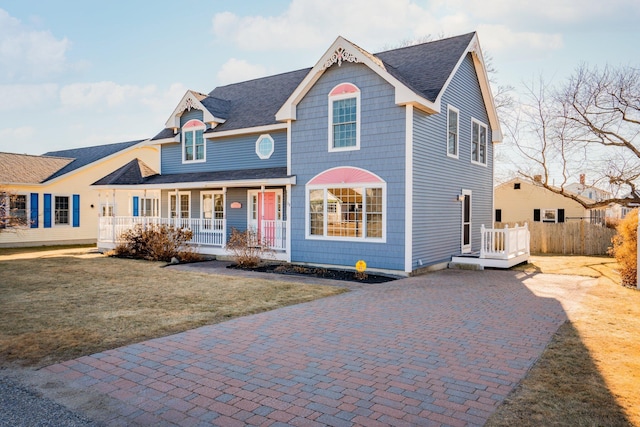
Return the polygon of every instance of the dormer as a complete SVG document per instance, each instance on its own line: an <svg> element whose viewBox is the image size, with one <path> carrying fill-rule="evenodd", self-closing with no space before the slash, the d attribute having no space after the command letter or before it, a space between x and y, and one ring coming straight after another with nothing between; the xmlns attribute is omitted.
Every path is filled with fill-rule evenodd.
<svg viewBox="0 0 640 427"><path fill-rule="evenodd" d="M207 129L211 129L226 121L225 106L226 101L213 99L204 94L189 90L185 94L165 124L165 129L172 129L174 135L179 133L181 126L181 118L185 113L189 113L193 110L198 110L202 112L202 116L201 121L206 125Z"/></svg>

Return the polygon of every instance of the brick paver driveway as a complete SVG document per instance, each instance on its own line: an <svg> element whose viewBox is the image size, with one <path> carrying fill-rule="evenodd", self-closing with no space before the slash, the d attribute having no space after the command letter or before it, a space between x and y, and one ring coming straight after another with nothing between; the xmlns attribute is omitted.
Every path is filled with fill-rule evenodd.
<svg viewBox="0 0 640 427"><path fill-rule="evenodd" d="M575 304L592 281L580 277L540 275L531 276L509 271L474 272L449 270L379 285L365 286L346 294L242 318L69 361L43 369L51 382L62 383L69 390L80 390L101 403L95 407L80 408L107 425L303 425L307 426L396 425L481 425L524 376L559 327L567 318L563 299Z"/></svg>

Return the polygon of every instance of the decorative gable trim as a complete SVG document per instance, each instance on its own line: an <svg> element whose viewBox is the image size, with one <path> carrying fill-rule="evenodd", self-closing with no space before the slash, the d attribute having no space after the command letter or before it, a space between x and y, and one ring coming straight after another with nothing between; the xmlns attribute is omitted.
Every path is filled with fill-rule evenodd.
<svg viewBox="0 0 640 427"><path fill-rule="evenodd" d="M395 101L397 105L414 105L418 108L429 113L439 112L440 108L439 103L434 103L413 91L389 73L380 59L342 37L338 37L307 75L276 114L276 121L296 120L296 106L327 69L336 64L340 67L344 62L357 63L365 65L392 85L395 89Z"/></svg>
<svg viewBox="0 0 640 427"><path fill-rule="evenodd" d="M165 124L165 128L172 128L175 134L180 127L180 118L185 110L190 111L193 109L201 110L203 113L203 122L213 127L225 122L227 120L215 116L200 102L208 96L194 91L188 90L178 104Z"/></svg>

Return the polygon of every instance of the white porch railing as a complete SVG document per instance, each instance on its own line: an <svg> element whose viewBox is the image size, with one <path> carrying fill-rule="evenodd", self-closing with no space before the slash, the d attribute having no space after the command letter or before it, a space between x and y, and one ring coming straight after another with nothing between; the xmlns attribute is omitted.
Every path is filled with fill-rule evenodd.
<svg viewBox="0 0 640 427"><path fill-rule="evenodd" d="M118 243L122 234L138 225L170 225L191 230L193 234L190 244L198 245L224 247L226 243L226 219L199 219L144 217L99 217L99 229L98 242L113 243ZM286 250L286 221L263 221L261 225L261 241L268 245L272 249L280 251Z"/></svg>
<svg viewBox="0 0 640 427"><path fill-rule="evenodd" d="M502 229L487 229L483 224L481 227L481 241L480 258L497 259L502 259L506 260L520 256L525 254L529 255L530 239L530 234L526 223L522 226L515 225L512 229L507 226Z"/></svg>

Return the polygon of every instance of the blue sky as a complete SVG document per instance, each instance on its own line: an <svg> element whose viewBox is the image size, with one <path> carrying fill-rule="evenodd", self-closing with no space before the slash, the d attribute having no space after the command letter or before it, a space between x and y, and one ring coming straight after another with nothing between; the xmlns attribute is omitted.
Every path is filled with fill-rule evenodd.
<svg viewBox="0 0 640 427"><path fill-rule="evenodd" d="M506 0L303 0L237 1L199 0L141 2L112 0L108 2L25 0L0 2L0 151L34 154L63 149L148 138L159 132L187 88L207 93L217 86L314 65L339 34L373 53L414 39L437 38L477 31L485 55L491 55L497 83L521 88L521 83L538 79L541 74L546 80L562 81L580 64L640 65L640 0L541 0L529 3Z"/></svg>

